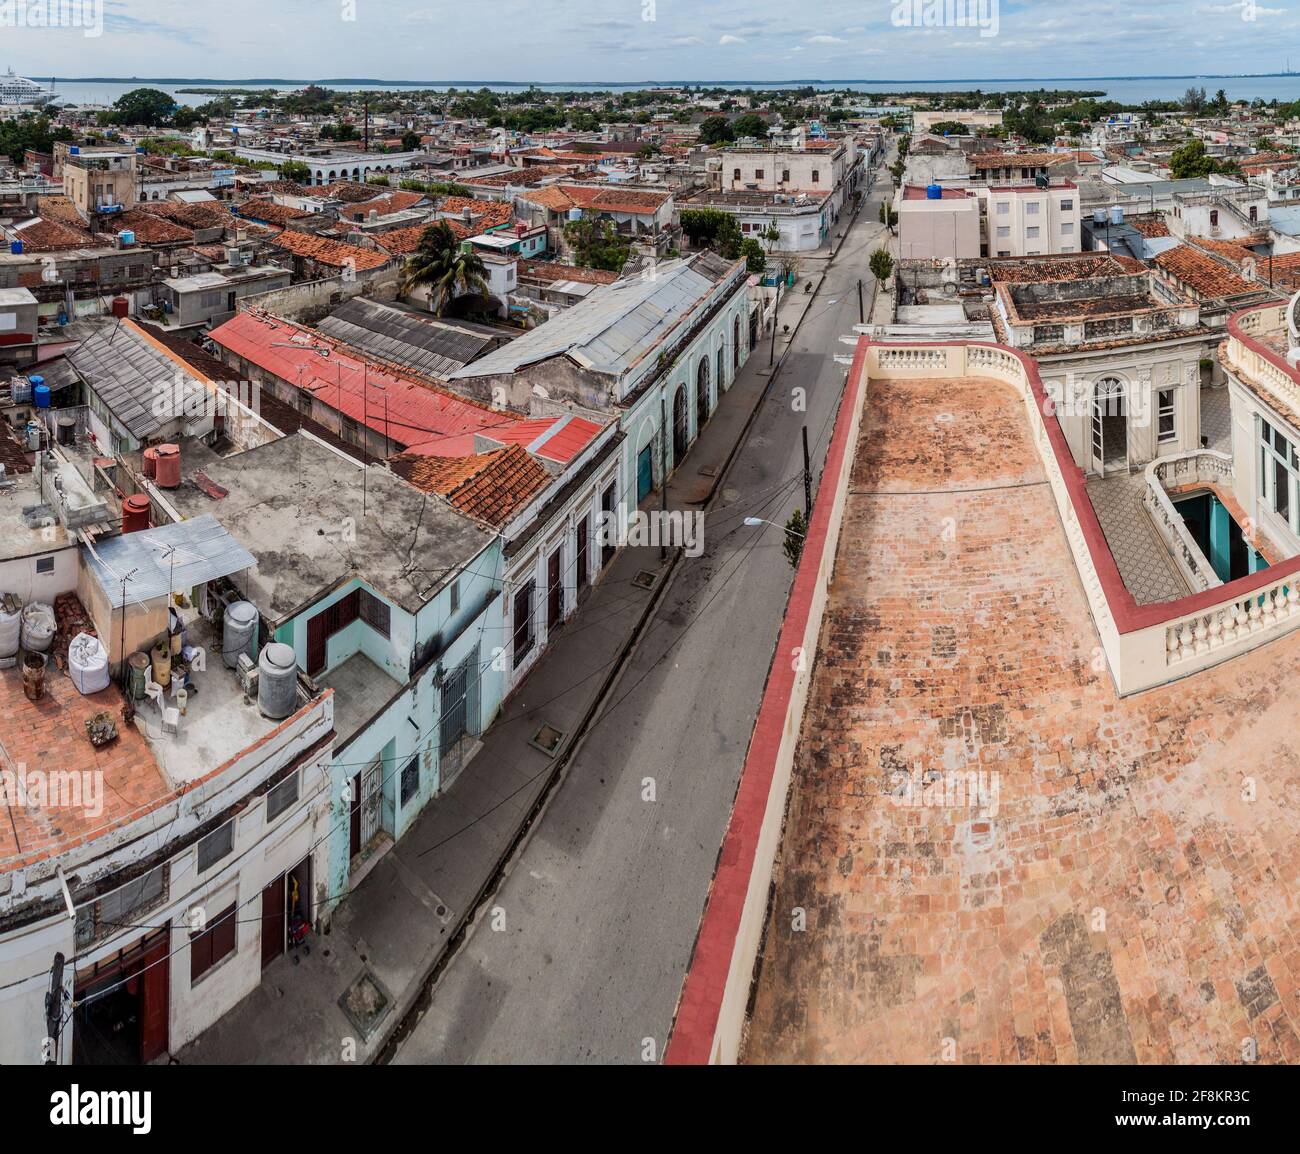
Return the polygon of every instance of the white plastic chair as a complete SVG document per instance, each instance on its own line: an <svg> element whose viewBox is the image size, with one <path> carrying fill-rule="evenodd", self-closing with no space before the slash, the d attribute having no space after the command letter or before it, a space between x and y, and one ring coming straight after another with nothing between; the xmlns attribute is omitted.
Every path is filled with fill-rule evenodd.
<svg viewBox="0 0 1300 1154"><path fill-rule="evenodd" d="M150 667L145 668L145 693L147 698L156 702L161 713L165 708L163 701L164 692L163 687L152 678L152 671Z"/></svg>

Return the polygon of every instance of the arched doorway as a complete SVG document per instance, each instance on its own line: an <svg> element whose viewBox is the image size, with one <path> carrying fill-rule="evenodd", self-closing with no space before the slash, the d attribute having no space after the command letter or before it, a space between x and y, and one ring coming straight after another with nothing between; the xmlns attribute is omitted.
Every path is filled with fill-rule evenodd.
<svg viewBox="0 0 1300 1154"><path fill-rule="evenodd" d="M732 335L733 357L733 371L739 369L740 365L740 328L739 315L733 316Z"/></svg>
<svg viewBox="0 0 1300 1154"><path fill-rule="evenodd" d="M711 400L709 393L709 367L707 355L701 358L698 366L696 388L696 413L697 437L701 431L710 414Z"/></svg>
<svg viewBox="0 0 1300 1154"><path fill-rule="evenodd" d="M673 402L673 467L676 468L683 460L687 450L688 438L687 402L685 386L679 386L675 394Z"/></svg>
<svg viewBox="0 0 1300 1154"><path fill-rule="evenodd" d="M1118 378L1106 377L1095 382L1093 394L1090 435L1093 468L1102 475L1128 469L1127 401L1124 384Z"/></svg>
<svg viewBox="0 0 1300 1154"><path fill-rule="evenodd" d="M716 374L719 391L725 387L725 372L724 345L720 339L716 352Z"/></svg>

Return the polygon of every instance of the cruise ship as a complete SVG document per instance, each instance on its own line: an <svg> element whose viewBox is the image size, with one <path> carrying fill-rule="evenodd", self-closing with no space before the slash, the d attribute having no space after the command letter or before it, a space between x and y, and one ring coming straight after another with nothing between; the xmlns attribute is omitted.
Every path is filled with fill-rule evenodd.
<svg viewBox="0 0 1300 1154"><path fill-rule="evenodd" d="M16 75L10 67L4 74L0 75L0 105L36 105L46 103L50 98L49 94L37 83L29 79Z"/></svg>

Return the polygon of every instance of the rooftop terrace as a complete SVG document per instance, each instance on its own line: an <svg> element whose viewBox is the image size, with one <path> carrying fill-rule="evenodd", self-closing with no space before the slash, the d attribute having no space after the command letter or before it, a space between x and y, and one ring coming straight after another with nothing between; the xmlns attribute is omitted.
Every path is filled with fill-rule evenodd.
<svg viewBox="0 0 1300 1154"><path fill-rule="evenodd" d="M1179 683L1122 699L1097 659L1099 638L1021 398L995 381L967 378L873 380L849 490L838 557L801 736L771 921L745 1056L749 1061L939 1062L951 1055L961 1062L1236 1062L1245 1036L1257 1039L1260 1061L1300 1061L1300 962L1289 912L1299 873L1296 815L1286 801L1300 783L1289 736L1290 707L1280 689L1300 667L1300 639L1293 635ZM900 782L925 770L984 774L986 805L962 805L952 793L901 805ZM1259 783L1256 801L1242 801L1243 764ZM790 908L807 909L807 932L790 932Z"/></svg>

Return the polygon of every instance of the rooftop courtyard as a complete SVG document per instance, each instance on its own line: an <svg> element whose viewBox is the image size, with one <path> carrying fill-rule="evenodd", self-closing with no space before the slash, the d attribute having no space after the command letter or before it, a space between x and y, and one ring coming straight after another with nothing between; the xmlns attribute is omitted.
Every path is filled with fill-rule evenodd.
<svg viewBox="0 0 1300 1154"><path fill-rule="evenodd" d="M1300 873L1300 816L1289 802L1300 784L1287 686L1300 668L1300 637L1290 634L1168 685L1118 698L1021 401L1009 386L987 379L965 379L871 380L777 866L776 889L744 1055L749 1062L1239 1062L1249 1044L1263 1062L1300 1061L1300 916L1294 898ZM920 774L950 773L935 790ZM976 785L974 799L952 784Z"/></svg>

